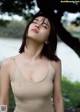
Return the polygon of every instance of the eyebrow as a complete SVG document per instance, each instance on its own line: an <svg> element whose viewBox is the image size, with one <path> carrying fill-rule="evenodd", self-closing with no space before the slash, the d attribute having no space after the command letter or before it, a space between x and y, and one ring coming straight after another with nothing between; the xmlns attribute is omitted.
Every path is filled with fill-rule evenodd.
<svg viewBox="0 0 80 112"><path fill-rule="evenodd" d="M44 24L49 27L49 25L48 24L44 22L43 24Z"/></svg>
<svg viewBox="0 0 80 112"><path fill-rule="evenodd" d="M49 27L49 25L48 24L44 22L44 21L43 19L43 24L44 24ZM38 21L40 21L36 18L32 21L34 21L34 20Z"/></svg>

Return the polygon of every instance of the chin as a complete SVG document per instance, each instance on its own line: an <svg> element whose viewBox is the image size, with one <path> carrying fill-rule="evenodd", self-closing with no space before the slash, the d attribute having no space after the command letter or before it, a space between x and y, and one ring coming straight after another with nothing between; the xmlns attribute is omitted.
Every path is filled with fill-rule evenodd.
<svg viewBox="0 0 80 112"><path fill-rule="evenodd" d="M38 38L38 35L37 35L33 33L32 33L28 35L29 38L33 38L34 39Z"/></svg>

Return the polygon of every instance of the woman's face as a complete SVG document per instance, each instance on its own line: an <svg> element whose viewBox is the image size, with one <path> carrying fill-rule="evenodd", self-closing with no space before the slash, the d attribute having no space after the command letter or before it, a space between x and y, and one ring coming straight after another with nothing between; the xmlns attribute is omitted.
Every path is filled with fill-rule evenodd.
<svg viewBox="0 0 80 112"><path fill-rule="evenodd" d="M50 33L50 23L48 19L42 16L39 16L35 18L29 26L28 31L28 38L34 39L36 41L40 43L42 43L46 42Z"/></svg>

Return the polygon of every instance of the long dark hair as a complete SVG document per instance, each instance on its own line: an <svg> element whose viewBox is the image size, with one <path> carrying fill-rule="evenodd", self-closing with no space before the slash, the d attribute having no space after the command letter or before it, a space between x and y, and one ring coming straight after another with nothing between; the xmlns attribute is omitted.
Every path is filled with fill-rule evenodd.
<svg viewBox="0 0 80 112"><path fill-rule="evenodd" d="M20 46L19 53L25 52L24 51L24 47L25 47L27 43L26 44L26 39L29 37L25 35L29 34L28 33L28 30L29 26L35 18L39 16L43 16L47 18L48 18L48 19L50 23L51 28L50 33L48 39L48 43L46 44L45 42L43 48L41 52L41 56L45 56L49 59L52 60L59 61L59 58L55 55L57 46L57 37L55 29L55 24L54 26L53 18L48 15L49 14L43 13L41 11L37 13L31 20L27 25L26 27L23 35L21 47Z"/></svg>

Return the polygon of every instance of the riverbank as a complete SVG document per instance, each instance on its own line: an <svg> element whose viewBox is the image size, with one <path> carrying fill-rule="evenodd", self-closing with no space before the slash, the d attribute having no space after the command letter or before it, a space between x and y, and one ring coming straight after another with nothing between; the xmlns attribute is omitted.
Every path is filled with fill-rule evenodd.
<svg viewBox="0 0 80 112"><path fill-rule="evenodd" d="M70 80L74 82L76 81L80 81L80 58L78 56L72 49L62 42L58 42L57 50L57 54L58 56L61 60L62 64L62 75L66 77ZM17 54L18 54L19 48L21 44L22 39L21 41L21 39L9 38L1 38L0 36L0 61L1 61L8 57L13 56Z"/></svg>

